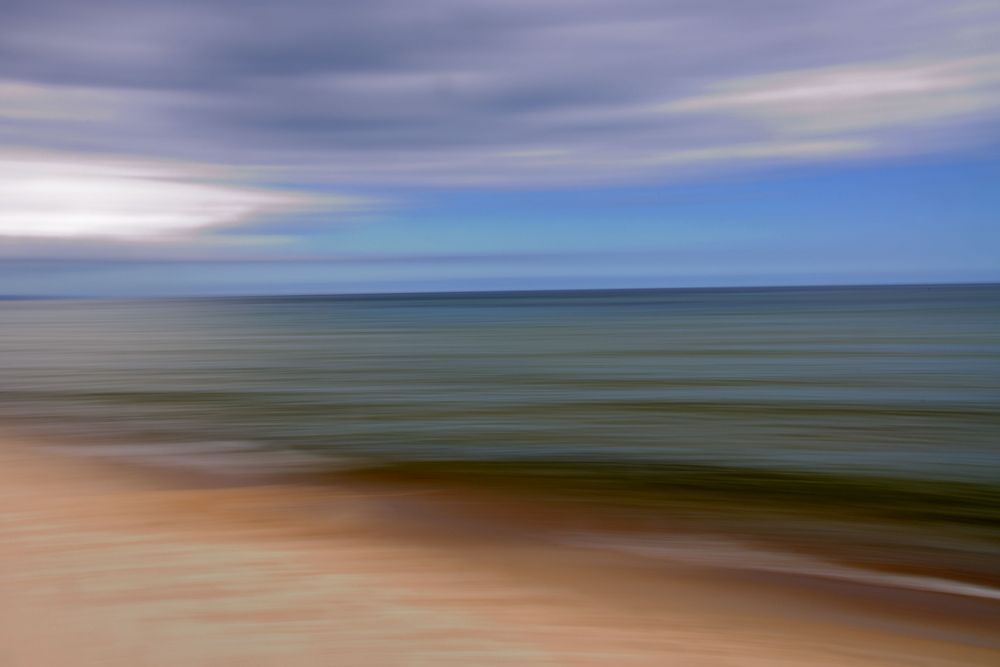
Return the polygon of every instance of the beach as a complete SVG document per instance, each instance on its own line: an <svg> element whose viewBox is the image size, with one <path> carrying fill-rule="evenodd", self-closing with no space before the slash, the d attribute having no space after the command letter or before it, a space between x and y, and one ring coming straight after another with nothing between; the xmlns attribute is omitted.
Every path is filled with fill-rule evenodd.
<svg viewBox="0 0 1000 667"><path fill-rule="evenodd" d="M346 665L853 665L994 665L999 654L980 624L967 627L949 617L948 604L959 596L941 595L940 617L891 612L893 605L852 604L820 587L798 589L658 563L654 572L623 558L497 538L441 539L396 529L372 500L379 494L284 484L226 484L58 455L31 441L6 435L0 450L2 587L0 662L11 667L52 667L64 665L195 666Z"/></svg>
<svg viewBox="0 0 1000 667"><path fill-rule="evenodd" d="M161 1L6 0L0 26L0 667L1000 667L1000 242L997 140L1000 109L1000 2L907 0L705 0Z"/></svg>

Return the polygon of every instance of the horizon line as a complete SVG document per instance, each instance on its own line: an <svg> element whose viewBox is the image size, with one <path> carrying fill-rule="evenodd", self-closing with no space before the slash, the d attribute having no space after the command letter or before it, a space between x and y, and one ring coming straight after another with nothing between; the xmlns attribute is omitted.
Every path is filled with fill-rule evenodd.
<svg viewBox="0 0 1000 667"><path fill-rule="evenodd" d="M235 294L179 295L138 296L81 296L0 294L0 302L7 301L139 301L271 299L308 299L341 298L349 299L436 296L504 295L536 294L652 292L673 291L708 291L723 290L738 291L846 288L941 287L959 286L974 287L1000 287L1000 280L990 281L904 282L870 283L831 283L693 286L630 287L558 288L516 289L392 291L382 292L334 292Z"/></svg>

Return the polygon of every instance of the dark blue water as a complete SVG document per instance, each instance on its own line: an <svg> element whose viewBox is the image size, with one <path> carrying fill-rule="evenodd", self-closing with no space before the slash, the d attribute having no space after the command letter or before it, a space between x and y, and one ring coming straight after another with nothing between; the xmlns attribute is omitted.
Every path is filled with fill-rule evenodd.
<svg viewBox="0 0 1000 667"><path fill-rule="evenodd" d="M998 478L1000 465L1000 286L923 286L685 290L133 301L29 301L0 303L0 417L46 437L183 460L251 450L289 454L289 461L365 456L395 459L573 457L686 461L967 479Z"/></svg>

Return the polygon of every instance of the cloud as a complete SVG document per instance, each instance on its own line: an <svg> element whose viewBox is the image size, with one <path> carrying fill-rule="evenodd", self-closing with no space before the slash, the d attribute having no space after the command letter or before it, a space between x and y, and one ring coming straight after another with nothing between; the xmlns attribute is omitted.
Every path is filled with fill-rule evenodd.
<svg viewBox="0 0 1000 667"><path fill-rule="evenodd" d="M77 155L29 154L0 155L0 236L53 239L114 239L136 241L188 238L211 228L238 224L260 216L292 211L317 204L319 199L290 192L233 186L210 181L205 167L177 163L155 163ZM326 207L338 204L344 207L361 203L348 198L336 199L328 196L322 203Z"/></svg>
<svg viewBox="0 0 1000 667"><path fill-rule="evenodd" d="M712 0L483 0L298 0L289 4L260 0L92 0L7 0L0 32L0 119L0 141L64 151L88 151L262 167L290 178L325 184L539 185L649 181L698 169L752 168L779 160L822 161L963 149L973 133L983 142L997 137L989 120L1000 107L995 76L1000 50L1000 7L973 0L843 0L831 2ZM185 189L185 201L209 196Z"/></svg>
<svg viewBox="0 0 1000 667"><path fill-rule="evenodd" d="M105 121L112 120L117 116L116 101L112 96L90 88L67 86L55 86L7 80L0 80L0 119L54 121L76 120L83 121Z"/></svg>
<svg viewBox="0 0 1000 667"><path fill-rule="evenodd" d="M742 160L796 160L858 154L862 154L872 149L872 145L862 140L833 140L829 141L774 142L754 144L738 144L670 152L650 158L653 163L669 164L674 163L680 164L689 163Z"/></svg>
<svg viewBox="0 0 1000 667"><path fill-rule="evenodd" d="M659 107L669 113L723 113L755 119L782 133L793 134L843 133L919 124L983 112L995 112L1000 106L1000 55L928 62L879 63L833 67L748 77L713 84L711 93L676 100Z"/></svg>

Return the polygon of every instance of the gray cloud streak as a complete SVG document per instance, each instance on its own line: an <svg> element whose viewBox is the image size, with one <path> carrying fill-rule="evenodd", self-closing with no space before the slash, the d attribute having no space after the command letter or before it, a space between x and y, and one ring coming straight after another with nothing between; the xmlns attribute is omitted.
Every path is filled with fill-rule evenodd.
<svg viewBox="0 0 1000 667"><path fill-rule="evenodd" d="M528 0L396 0L271 2L262 0L229 1L7 0L0 32L0 143L122 153L267 167L287 177L333 183L429 183L438 185L620 182L739 164L853 158L948 148L998 108L996 79L967 62L992 62L1000 42L1000 9L991 3L923 0L762 1ZM880 98L842 97L835 106L786 103L781 89L830 86L830 71L840 72L845 86L870 84L873 73L911 70L931 67L942 85L919 91L889 86ZM772 107L747 97L747 90L775 87ZM935 98L934 114L905 111Z"/></svg>

